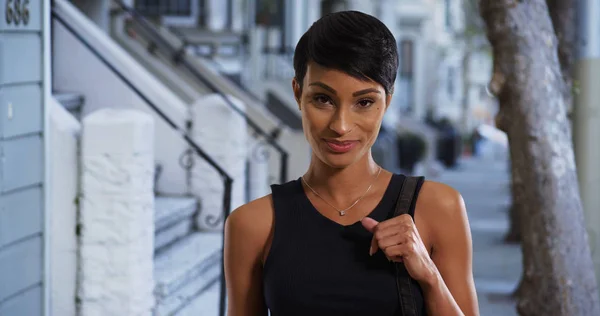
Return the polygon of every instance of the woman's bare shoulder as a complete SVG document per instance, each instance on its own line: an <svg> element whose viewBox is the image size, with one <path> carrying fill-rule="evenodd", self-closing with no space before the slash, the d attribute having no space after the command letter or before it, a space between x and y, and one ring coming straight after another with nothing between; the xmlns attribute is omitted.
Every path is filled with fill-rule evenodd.
<svg viewBox="0 0 600 316"><path fill-rule="evenodd" d="M417 209L415 216L420 218L437 237L444 238L446 234L452 233L456 233L455 229L462 227L468 227L468 222L465 204L462 196L457 190L447 184L431 181L425 181L421 189L417 203Z"/></svg>
<svg viewBox="0 0 600 316"><path fill-rule="evenodd" d="M264 245L269 237L273 224L273 206L272 197L270 194L252 201L239 207L232 212L226 221L225 230L229 240L233 239L237 239L244 243L250 243L254 244L261 249Z"/></svg>
<svg viewBox="0 0 600 316"><path fill-rule="evenodd" d="M452 216L460 215L462 207L464 209L464 201L460 193L452 187L443 183L432 181L425 181L420 191L418 200L423 206L427 206L427 209L431 210L437 214L437 216L443 215ZM446 214L438 214L443 211Z"/></svg>

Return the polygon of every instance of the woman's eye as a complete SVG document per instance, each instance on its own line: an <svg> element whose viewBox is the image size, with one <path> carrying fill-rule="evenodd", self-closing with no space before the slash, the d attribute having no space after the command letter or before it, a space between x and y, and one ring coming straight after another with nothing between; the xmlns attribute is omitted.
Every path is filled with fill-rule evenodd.
<svg viewBox="0 0 600 316"><path fill-rule="evenodd" d="M365 108L369 107L374 103L373 101L368 99L364 99L364 100L359 101L359 103L358 103L360 107Z"/></svg>
<svg viewBox="0 0 600 316"><path fill-rule="evenodd" d="M331 103L330 99L326 96L322 95L318 95L314 97L314 99L315 101L321 104L329 104Z"/></svg>

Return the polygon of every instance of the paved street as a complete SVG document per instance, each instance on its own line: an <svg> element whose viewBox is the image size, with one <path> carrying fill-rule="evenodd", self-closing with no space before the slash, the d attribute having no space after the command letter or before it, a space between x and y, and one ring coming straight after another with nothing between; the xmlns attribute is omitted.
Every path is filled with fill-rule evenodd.
<svg viewBox="0 0 600 316"><path fill-rule="evenodd" d="M517 285L521 274L521 251L519 245L510 245L503 243L502 239L508 228L508 221L507 212L510 201L509 175L506 163L489 160L473 159L465 159L456 170L445 170L440 177L434 180L448 184L460 191L466 202L472 232L474 259L474 275L478 293L481 315L500 315L504 316L517 315L514 300L510 299L510 295Z"/></svg>

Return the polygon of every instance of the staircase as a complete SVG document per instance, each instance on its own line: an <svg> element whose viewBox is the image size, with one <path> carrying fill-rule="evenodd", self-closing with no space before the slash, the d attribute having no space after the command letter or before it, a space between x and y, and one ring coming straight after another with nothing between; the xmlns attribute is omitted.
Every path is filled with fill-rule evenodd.
<svg viewBox="0 0 600 316"><path fill-rule="evenodd" d="M205 299L204 295L211 286L217 285L220 275L220 269L222 242L222 235L218 233L198 232L195 228L195 216L199 209L197 199L185 197L166 197L156 196L155 201L155 254L154 267L156 307L156 315L180 315L186 310L191 309L192 305L199 304L204 308L211 307L217 308L218 299Z"/></svg>
<svg viewBox="0 0 600 316"><path fill-rule="evenodd" d="M218 310L218 282L221 275L221 261L222 237L221 233L201 232L196 229L196 216L200 210L200 204L196 198L183 196L165 196L155 195L154 207L154 223L155 227L154 250L154 274L155 286L154 290L156 302L155 309L155 316L178 315L198 315L199 310L213 309ZM80 121L84 105L84 97L76 92L55 92L52 96Z"/></svg>

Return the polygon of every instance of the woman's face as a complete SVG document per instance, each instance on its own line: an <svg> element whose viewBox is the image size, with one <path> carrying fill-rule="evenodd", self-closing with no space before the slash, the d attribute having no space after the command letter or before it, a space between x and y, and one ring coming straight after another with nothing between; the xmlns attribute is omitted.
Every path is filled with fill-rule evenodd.
<svg viewBox="0 0 600 316"><path fill-rule="evenodd" d="M302 122L305 135L313 150L313 154L326 164L335 168L344 168L365 157L377 138L383 117L391 100L391 95L386 95L383 86L373 81L362 81L340 71L322 67L312 62L308 65L302 88L294 78L293 87L297 102L302 113Z"/></svg>

